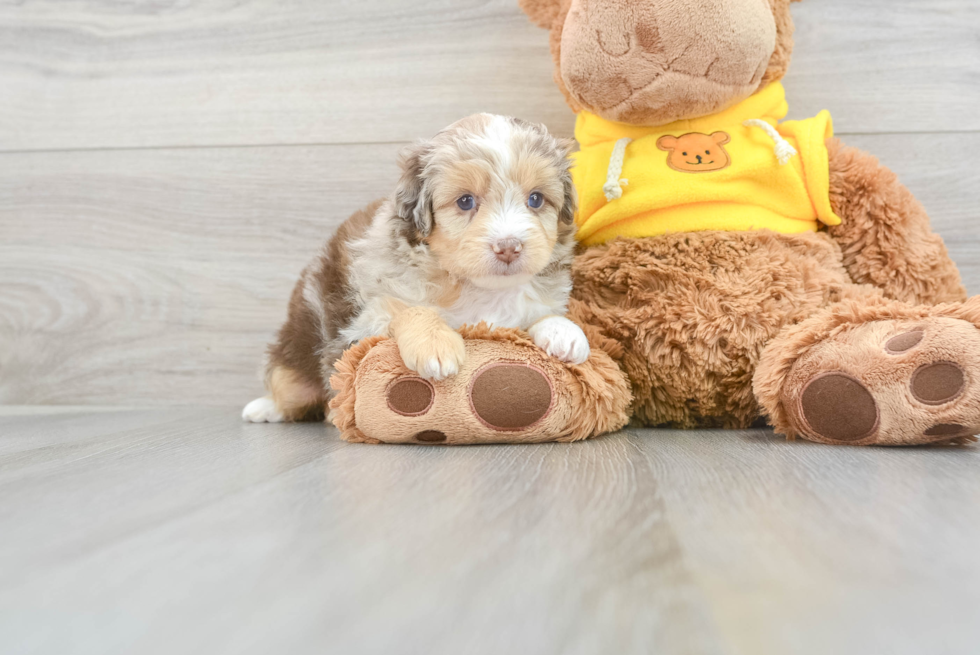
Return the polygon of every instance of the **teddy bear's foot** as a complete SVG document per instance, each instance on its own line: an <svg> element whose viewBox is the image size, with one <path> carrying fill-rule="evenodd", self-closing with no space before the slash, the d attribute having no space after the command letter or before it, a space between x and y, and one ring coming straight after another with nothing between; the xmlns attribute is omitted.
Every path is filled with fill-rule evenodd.
<svg viewBox="0 0 980 655"><path fill-rule="evenodd" d="M908 316L839 325L823 339L813 342L789 368L778 399L785 424L783 431L823 443L862 445L911 445L944 442L964 443L980 432L980 330L974 322L947 315L924 315L921 309ZM949 305L938 311L949 314Z"/></svg>
<svg viewBox="0 0 980 655"><path fill-rule="evenodd" d="M606 353L596 350L582 366L567 366L550 357L516 330L493 331L482 327L464 329L466 357L459 374L441 381L424 380L405 367L393 340L371 340L354 347L337 363L338 374L331 380L337 395L331 403L332 419L347 441L428 444L520 443L579 440L622 427L626 422L630 395L624 375Z"/></svg>

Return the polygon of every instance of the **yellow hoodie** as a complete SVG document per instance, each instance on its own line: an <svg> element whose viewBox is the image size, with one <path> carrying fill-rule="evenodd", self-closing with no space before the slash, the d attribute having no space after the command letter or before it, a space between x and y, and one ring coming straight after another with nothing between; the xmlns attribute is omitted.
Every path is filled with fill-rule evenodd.
<svg viewBox="0 0 980 655"><path fill-rule="evenodd" d="M573 177L579 196L578 239L587 245L600 244L617 236L649 237L672 233L712 230L743 231L766 229L784 233L816 232L820 224L839 225L841 220L830 207L828 154L825 141L834 134L830 114L826 111L811 119L778 123L788 112L783 85L776 83L723 112L703 118L679 121L662 127L642 127L612 122L585 111L578 114L575 134L582 150L574 155Z"/></svg>

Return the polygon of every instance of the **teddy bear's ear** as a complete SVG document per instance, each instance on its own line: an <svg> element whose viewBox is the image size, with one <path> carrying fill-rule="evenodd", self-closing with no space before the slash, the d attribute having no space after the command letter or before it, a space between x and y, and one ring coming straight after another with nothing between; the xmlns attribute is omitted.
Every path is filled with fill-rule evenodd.
<svg viewBox="0 0 980 655"><path fill-rule="evenodd" d="M666 151L673 151L677 146L678 139L673 136L664 136L659 139L657 143L657 147L661 150Z"/></svg>
<svg viewBox="0 0 980 655"><path fill-rule="evenodd" d="M725 132L716 132L712 134L709 137L719 145L724 145L730 142L731 138L730 135Z"/></svg>
<svg viewBox="0 0 980 655"><path fill-rule="evenodd" d="M560 12L562 0L519 0L520 7L537 26L547 29L552 27Z"/></svg>

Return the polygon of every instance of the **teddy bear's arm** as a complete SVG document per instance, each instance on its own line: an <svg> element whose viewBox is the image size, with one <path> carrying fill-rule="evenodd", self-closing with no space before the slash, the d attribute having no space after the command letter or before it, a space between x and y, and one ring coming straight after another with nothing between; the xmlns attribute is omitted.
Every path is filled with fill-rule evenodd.
<svg viewBox="0 0 980 655"><path fill-rule="evenodd" d="M917 304L934 304L966 300L967 295L956 266L950 257L941 237L932 232L929 217L923 207L892 171L881 165L876 158L855 148L846 146L836 139L829 139L828 144L830 167L830 199L833 210L843 220L839 226L829 228L830 235L839 243L844 255L844 265L854 282L879 287L890 298Z"/></svg>

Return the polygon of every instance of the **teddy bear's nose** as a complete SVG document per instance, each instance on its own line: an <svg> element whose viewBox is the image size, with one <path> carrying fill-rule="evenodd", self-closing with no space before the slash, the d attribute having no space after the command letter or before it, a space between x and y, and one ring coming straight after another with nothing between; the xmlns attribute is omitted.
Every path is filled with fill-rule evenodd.
<svg viewBox="0 0 980 655"><path fill-rule="evenodd" d="M702 163L702 156L698 155L696 157L698 161L699 164Z"/></svg>

